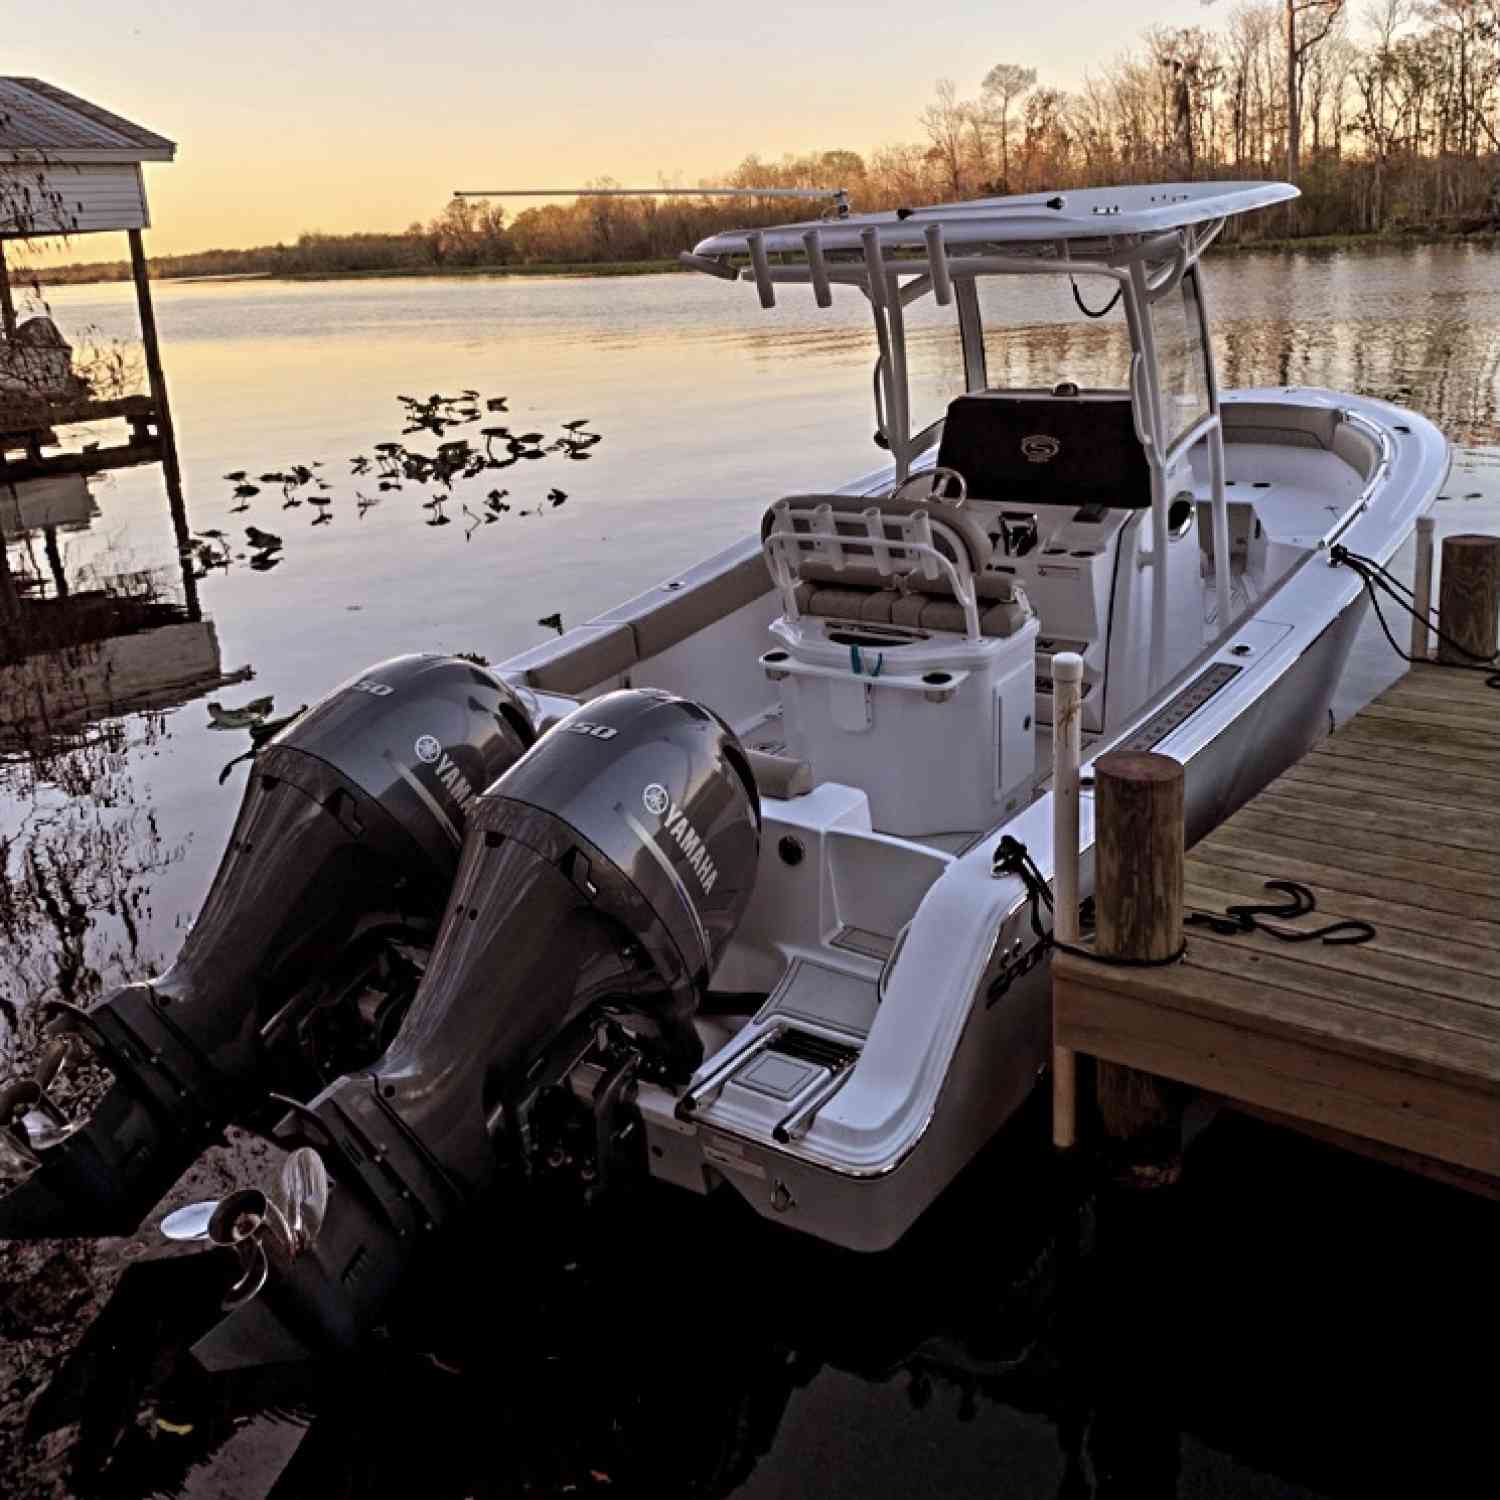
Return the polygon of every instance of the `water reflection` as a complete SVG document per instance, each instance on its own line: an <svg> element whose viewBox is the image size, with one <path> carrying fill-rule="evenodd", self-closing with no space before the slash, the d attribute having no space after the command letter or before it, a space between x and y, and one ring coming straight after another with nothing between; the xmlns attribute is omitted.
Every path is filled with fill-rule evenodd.
<svg viewBox="0 0 1500 1500"><path fill-rule="evenodd" d="M1495 1252L1491 1207L1234 1121L1203 1137L1182 1191L1164 1196L1085 1197L1054 1170L1039 1110L1015 1123L897 1251L875 1258L832 1252L783 1234L725 1203L649 1193L581 1226L538 1205L510 1204L404 1311L386 1345L357 1364L207 1379L177 1362L187 1344L215 1315L222 1282L201 1254L136 1264L85 1346L33 1414L34 1433L77 1425L70 1479L77 1493L210 1495L224 1466L262 1466L258 1494L369 1497L643 1495L710 1500L795 1494L1083 1497L1431 1493L1436 1451L1456 1475L1485 1461L1484 1396L1446 1351L1454 1319L1481 1345L1500 1330L1493 1303L1467 1296ZM1423 1285L1421 1319L1381 1313L1436 1240L1444 1246L1445 1276Z"/></svg>
<svg viewBox="0 0 1500 1500"><path fill-rule="evenodd" d="M86 1006L122 975L154 972L164 956L152 921L153 889L162 873L183 858L186 844L165 837L138 772L168 736L165 715L152 710L121 720L30 741L26 754L0 758L0 794L7 804L6 831L0 838L0 933L7 959L0 971L0 1072L31 1065L37 1042L36 1000L54 998Z"/></svg>

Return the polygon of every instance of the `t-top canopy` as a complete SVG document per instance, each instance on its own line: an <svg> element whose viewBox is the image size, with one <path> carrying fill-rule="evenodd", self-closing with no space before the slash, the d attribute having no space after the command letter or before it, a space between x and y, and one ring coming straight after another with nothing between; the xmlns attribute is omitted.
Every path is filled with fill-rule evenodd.
<svg viewBox="0 0 1500 1500"><path fill-rule="evenodd" d="M865 231L874 229L882 250L923 250L929 228L939 224L946 246L1021 246L1053 241L1149 236L1233 216L1298 197L1299 189L1283 182L1191 182L1113 187L981 199L774 226L761 230L731 230L711 236L696 245L694 255L712 258L751 254L751 236L758 236L764 252L803 254L808 233L815 230L823 252L860 251Z"/></svg>

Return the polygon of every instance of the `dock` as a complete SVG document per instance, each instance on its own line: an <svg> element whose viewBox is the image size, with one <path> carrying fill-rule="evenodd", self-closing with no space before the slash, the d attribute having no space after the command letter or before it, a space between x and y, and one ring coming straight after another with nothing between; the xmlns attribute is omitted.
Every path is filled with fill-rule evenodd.
<svg viewBox="0 0 1500 1500"><path fill-rule="evenodd" d="M1177 964L1133 968L1059 952L1053 960L1054 1043L1062 1049L1172 1082L1253 1114L1472 1190L1500 1198L1500 693L1478 672L1423 662L1351 719L1190 850L1183 861L1184 957ZM1316 913L1274 926L1304 929L1347 918L1372 924L1375 937L1359 944L1282 941L1262 929L1225 935L1192 924L1192 914L1280 899L1264 883L1295 880L1313 891Z"/></svg>

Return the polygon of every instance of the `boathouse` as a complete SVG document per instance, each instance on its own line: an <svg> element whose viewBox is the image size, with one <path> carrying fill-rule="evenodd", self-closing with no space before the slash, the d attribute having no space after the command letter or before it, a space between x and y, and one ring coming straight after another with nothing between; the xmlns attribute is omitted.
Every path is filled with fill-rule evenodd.
<svg viewBox="0 0 1500 1500"><path fill-rule="evenodd" d="M218 677L218 649L211 623L202 620L189 553L190 535L150 289L142 232L151 224L143 166L175 159L175 143L100 106L38 79L0 76L0 719L12 728L31 715L48 723L70 714L111 711L128 702ZM24 242L67 244L106 232L127 237L146 371L147 391L101 389L77 368L63 331L17 296L12 281L27 270ZM64 576L58 533L88 525L96 511L86 478L101 471L160 463L182 568L184 623L155 625L156 616L171 610L95 590L75 593ZM53 598L22 597L6 549L39 532L53 577ZM61 660L54 649L64 640L77 648Z"/></svg>
<svg viewBox="0 0 1500 1500"><path fill-rule="evenodd" d="M142 233L150 221L142 164L174 159L174 142L36 78L0 77L0 339L0 441L8 452L24 447L26 458L6 465L5 477L11 482L63 473L82 473L159 460L164 464L169 495L180 504L180 482L150 294ZM50 368L46 338L29 335L17 314L7 251L16 242L67 239L109 231L124 232L128 239L149 380L149 396L92 392ZM83 454L44 454L60 425L122 417L130 427L130 443ZM4 380L7 369L18 378Z"/></svg>

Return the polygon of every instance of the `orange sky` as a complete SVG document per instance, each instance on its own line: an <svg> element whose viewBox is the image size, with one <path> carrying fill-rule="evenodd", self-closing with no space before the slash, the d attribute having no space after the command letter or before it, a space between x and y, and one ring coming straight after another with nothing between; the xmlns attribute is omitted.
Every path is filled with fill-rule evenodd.
<svg viewBox="0 0 1500 1500"><path fill-rule="evenodd" d="M754 9L648 0L626 6L559 0L542 7L508 0L458 0L429 11L393 0L334 3L276 0L229 6L218 0L140 0L126 11L100 0L69 0L7 42L4 73L41 77L178 141L178 161L146 168L154 225L147 244L153 253L272 242L306 230L397 229L438 212L453 187L579 183L606 174L630 186L666 178L690 185L730 168L746 155L840 147L862 150L918 135L917 117L940 75L972 93L990 64L1003 60L1036 67L1044 81L1067 87L1132 44L1145 24L1223 24L1197 0L1070 0L1062 6L1018 8L932 0L924 4L810 3L760 15ZM64 259L120 258L121 245L104 236L74 241Z"/></svg>

